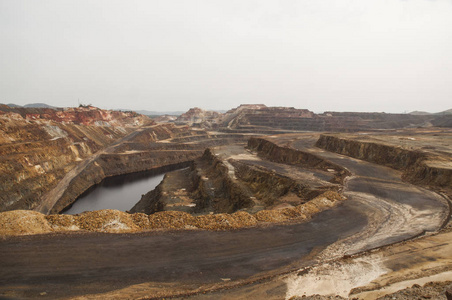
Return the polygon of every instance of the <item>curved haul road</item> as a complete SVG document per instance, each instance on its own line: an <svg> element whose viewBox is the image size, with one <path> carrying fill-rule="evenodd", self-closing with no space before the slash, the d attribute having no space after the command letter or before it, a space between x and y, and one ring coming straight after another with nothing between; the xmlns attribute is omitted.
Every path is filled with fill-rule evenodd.
<svg viewBox="0 0 452 300"><path fill-rule="evenodd" d="M167 233L117 234L79 233L6 238L0 242L0 295L22 298L45 297L57 298L105 292L144 282L183 284L195 287L205 284L263 276L309 265L319 258L311 254L322 251L320 257L329 258L357 252L409 238L424 232L437 230L447 217L448 208L442 199L436 194L401 181L399 171L316 149L316 153L348 168L354 175L347 181L345 192L349 199L340 206L319 214L309 223L246 229L228 232L186 231Z"/></svg>

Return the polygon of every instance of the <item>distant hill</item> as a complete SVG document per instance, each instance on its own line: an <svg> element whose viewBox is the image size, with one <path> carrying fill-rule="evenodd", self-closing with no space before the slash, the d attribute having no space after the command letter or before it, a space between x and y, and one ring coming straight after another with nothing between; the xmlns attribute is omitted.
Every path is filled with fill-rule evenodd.
<svg viewBox="0 0 452 300"><path fill-rule="evenodd" d="M8 103L7 106L14 108L18 108L22 107L27 108L50 108L54 109L59 107L52 106L44 103L33 103L27 104L23 106L11 103Z"/></svg>
<svg viewBox="0 0 452 300"><path fill-rule="evenodd" d="M436 115L448 115L452 114L452 109L448 109L450 110L441 111L443 112L436 113Z"/></svg>
<svg viewBox="0 0 452 300"><path fill-rule="evenodd" d="M27 104L22 107L29 108L55 108L57 107L53 106L43 103L30 103L32 104Z"/></svg>
<svg viewBox="0 0 452 300"><path fill-rule="evenodd" d="M17 104L8 103L10 104L6 104L7 106L12 107L22 107L19 105L15 105Z"/></svg>
<svg viewBox="0 0 452 300"><path fill-rule="evenodd" d="M415 111L408 113L411 115L447 115L452 114L452 109L451 109L436 113L432 113L423 111Z"/></svg>
<svg viewBox="0 0 452 300"><path fill-rule="evenodd" d="M409 114L414 115L429 115L433 114L428 112L422 111L412 111L414 112L410 112Z"/></svg>

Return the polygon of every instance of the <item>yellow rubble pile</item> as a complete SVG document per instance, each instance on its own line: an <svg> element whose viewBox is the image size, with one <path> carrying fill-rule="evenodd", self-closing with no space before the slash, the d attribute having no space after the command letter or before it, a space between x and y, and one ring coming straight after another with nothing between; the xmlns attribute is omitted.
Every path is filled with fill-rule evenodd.
<svg viewBox="0 0 452 300"><path fill-rule="evenodd" d="M79 228L91 231L108 232L132 232L136 231L140 228L134 223L130 214L116 210L108 209L104 210L85 212L79 215L78 222Z"/></svg>
<svg viewBox="0 0 452 300"><path fill-rule="evenodd" d="M163 211L148 215L141 213L130 214L116 210L109 209L82 213L78 215L44 215L39 212L19 210L0 213L0 236L21 235L80 230L97 232L120 233L134 232L163 229L195 229L218 230L228 230L254 226L265 223L278 223L290 221L304 221L310 219L313 215L336 205L344 199L338 193L329 191L304 204L295 207L273 210L264 210L252 215L243 211L236 212L232 214L215 214L195 216L184 212L176 211Z"/></svg>
<svg viewBox="0 0 452 300"><path fill-rule="evenodd" d="M16 235L35 234L46 233L52 230L47 221L44 215L38 212L31 211L25 210L16 210L14 211L9 211L0 213L0 235Z"/></svg>

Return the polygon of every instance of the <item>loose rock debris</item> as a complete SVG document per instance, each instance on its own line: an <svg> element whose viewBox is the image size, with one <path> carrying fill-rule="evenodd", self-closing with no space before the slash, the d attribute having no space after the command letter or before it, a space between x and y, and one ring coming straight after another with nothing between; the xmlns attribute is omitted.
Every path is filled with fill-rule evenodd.
<svg viewBox="0 0 452 300"><path fill-rule="evenodd" d="M188 213L177 211L163 211L148 215L141 213L132 214L110 209L86 212L76 215L45 215L35 211L19 210L0 213L0 236L29 235L55 232L82 231L117 233L126 233L155 230L203 229L216 231L236 229L272 223L281 223L291 221L303 222L308 220L317 213L337 205L345 199L335 191L328 191L306 203L293 207L274 210L263 210L253 215L243 211L239 211L232 214L215 214L195 216Z"/></svg>

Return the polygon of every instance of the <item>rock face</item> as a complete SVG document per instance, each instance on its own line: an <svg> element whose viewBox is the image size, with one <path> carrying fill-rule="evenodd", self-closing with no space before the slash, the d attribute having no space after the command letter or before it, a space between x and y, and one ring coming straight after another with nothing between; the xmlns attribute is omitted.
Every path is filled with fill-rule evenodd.
<svg viewBox="0 0 452 300"><path fill-rule="evenodd" d="M131 113L106 111L91 107L60 110L37 108L12 108L2 105L0 109L0 211L19 209L33 209L39 202L40 197L51 188L70 170L81 161L126 135L147 122L151 122L147 117Z"/></svg>
<svg viewBox="0 0 452 300"><path fill-rule="evenodd" d="M280 146L267 140L260 138L250 138L248 142L248 148L257 151L258 155L262 156L272 161L286 164L295 165L304 168L311 168L325 170L335 170L335 175L334 182L342 183L343 179L351 174L347 170L340 166L311 153Z"/></svg>
<svg viewBox="0 0 452 300"><path fill-rule="evenodd" d="M322 134L317 142L316 146L330 151L383 165L400 170L404 172L403 177L411 182L449 189L452 187L452 169L451 156L447 153L432 150L412 149L408 149L401 146L388 143L378 142L372 142L361 140L355 137L343 137L336 135L332 135Z"/></svg>

